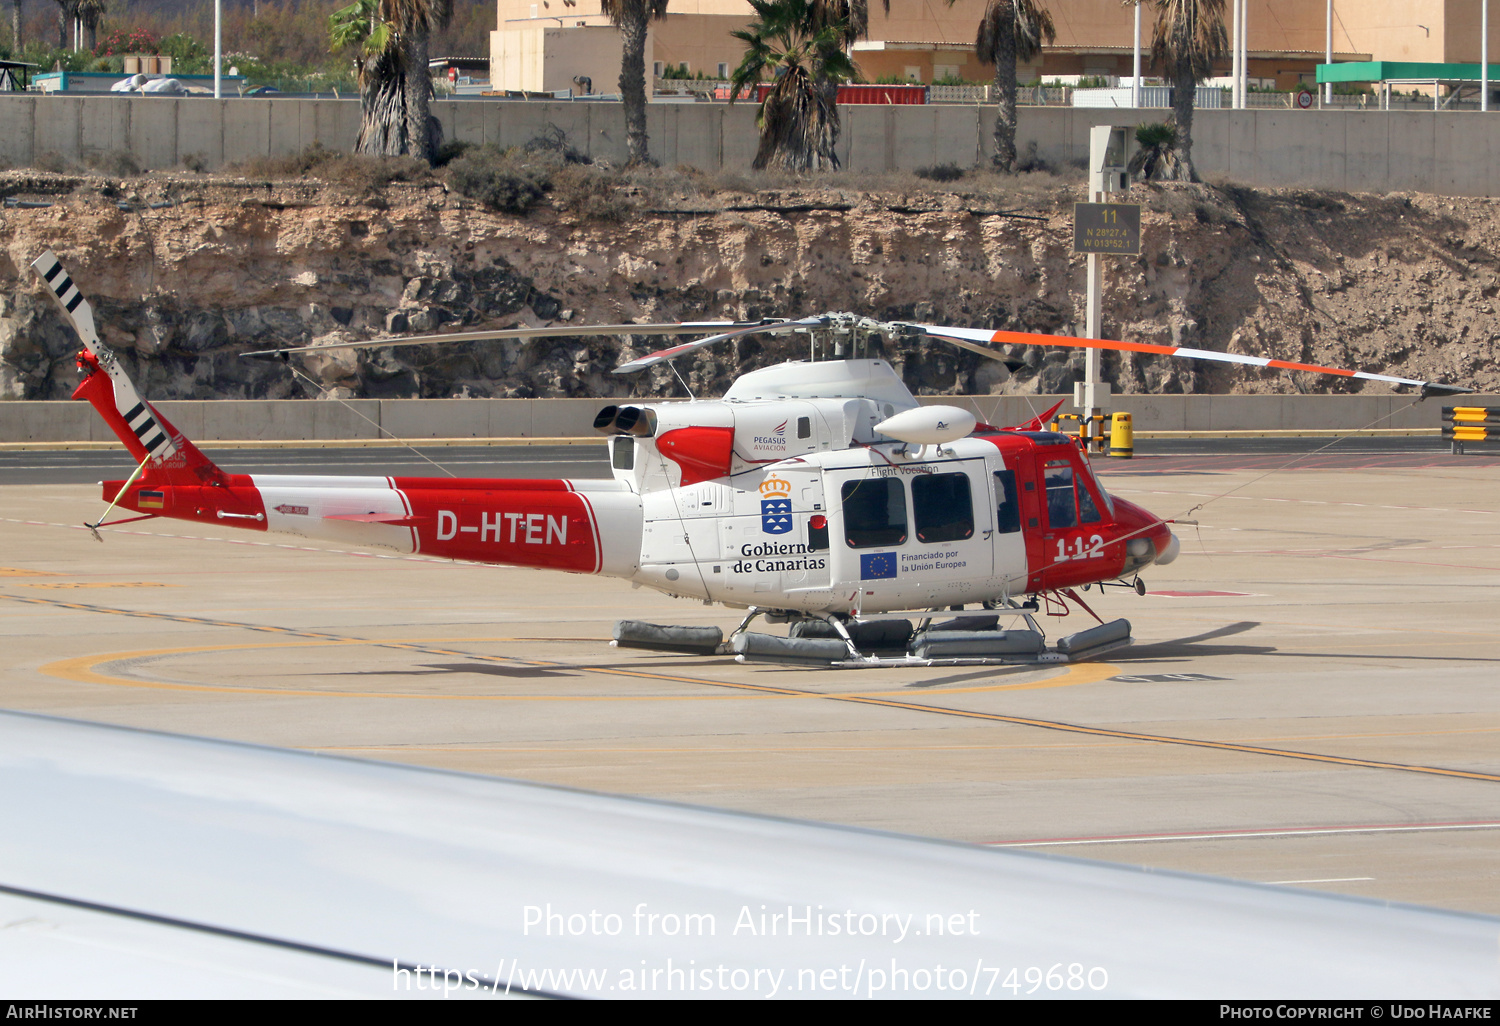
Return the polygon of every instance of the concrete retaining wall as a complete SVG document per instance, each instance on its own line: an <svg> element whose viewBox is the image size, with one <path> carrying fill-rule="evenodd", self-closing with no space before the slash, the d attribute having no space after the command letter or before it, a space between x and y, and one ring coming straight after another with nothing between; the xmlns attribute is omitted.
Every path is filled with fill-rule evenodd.
<svg viewBox="0 0 1500 1026"><path fill-rule="evenodd" d="M1500 117L1471 112L1383 111L1203 110L1194 117L1194 157L1201 174L1264 187L1291 186L1350 191L1404 190L1479 196L1500 196ZM0 160L24 167L49 151L78 162L114 150L128 150L147 168L169 168L193 156L210 168L253 157L296 153L315 142L335 151L352 149L360 119L358 100L148 98L0 95ZM855 172L909 169L950 162L970 167L987 162L993 150L994 106L914 105L844 105L839 150L844 167ZM564 131L574 148L621 163L627 155L621 104L450 99L433 104L448 139L508 146L525 144L551 125ZM754 104L650 104L648 126L652 156L665 166L686 164L708 170L749 168L757 144ZM1018 147L1062 168L1087 157L1088 129L1095 124L1131 125L1164 119L1165 111L1025 106L1019 110Z"/></svg>
<svg viewBox="0 0 1500 1026"><path fill-rule="evenodd" d="M387 437L375 425L402 439L594 437L591 420L607 399L460 399L456 400L357 400L350 404L312 400L252 401L171 401L155 404L160 412L188 437L196 441L366 440ZM1456 401L1433 399L1411 407L1411 398L1397 395L1335 396L1125 395L1112 397L1112 409L1131 412L1136 431L1324 430L1439 428L1442 406ZM0 402L0 443L110 441L114 437L88 403L61 401L30 402ZM1015 426L1046 410L1062 396L923 397L923 404L957 405L974 411L986 423ZM1500 406L1500 396L1468 396L1463 404Z"/></svg>
<svg viewBox="0 0 1500 1026"><path fill-rule="evenodd" d="M1111 395L1109 410L1130 413L1135 431L1292 431L1440 428L1443 405L1500 405L1500 396L1465 396L1449 399L1430 399L1412 406L1414 397L1390 394L1343 396L1258 395ZM1071 396L1036 397L982 396L978 397L921 397L922 404L958 405L977 412L984 422L999 425L1019 425L1066 397L1061 413L1075 412Z"/></svg>

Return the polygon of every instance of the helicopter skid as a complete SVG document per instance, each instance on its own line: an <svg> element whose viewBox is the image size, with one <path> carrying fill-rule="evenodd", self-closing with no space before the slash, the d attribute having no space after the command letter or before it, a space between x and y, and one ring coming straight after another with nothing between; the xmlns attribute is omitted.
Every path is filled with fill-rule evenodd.
<svg viewBox="0 0 1500 1026"><path fill-rule="evenodd" d="M1070 654L1054 651L1048 651L1033 655L963 656L957 657L871 656L821 663L811 661L758 658L741 654L735 656L736 662L743 664L764 664L799 665L809 669L823 667L834 669L936 667L984 666L1045 666L1087 662L1131 645L1134 639L1127 638L1097 646L1083 652Z"/></svg>

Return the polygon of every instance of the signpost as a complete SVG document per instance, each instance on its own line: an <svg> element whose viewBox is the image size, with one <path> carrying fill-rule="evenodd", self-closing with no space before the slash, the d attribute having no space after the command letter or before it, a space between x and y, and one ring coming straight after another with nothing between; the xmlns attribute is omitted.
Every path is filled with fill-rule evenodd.
<svg viewBox="0 0 1500 1026"><path fill-rule="evenodd" d="M1087 289L1086 338L1101 338L1102 288L1100 259L1104 255L1138 255L1140 251L1140 205L1106 202L1109 195L1129 189L1127 162L1129 129L1104 125L1090 128L1089 202L1075 204L1074 253L1087 254ZM1103 451L1103 406L1110 394L1110 386L1102 381L1102 352L1096 348L1086 350L1084 382L1075 384L1074 405L1080 409L1091 451Z"/></svg>
<svg viewBox="0 0 1500 1026"><path fill-rule="evenodd" d="M1140 254L1140 230L1141 208L1140 204L1107 203L1075 203L1073 252L1079 254L1106 254L1135 256Z"/></svg>

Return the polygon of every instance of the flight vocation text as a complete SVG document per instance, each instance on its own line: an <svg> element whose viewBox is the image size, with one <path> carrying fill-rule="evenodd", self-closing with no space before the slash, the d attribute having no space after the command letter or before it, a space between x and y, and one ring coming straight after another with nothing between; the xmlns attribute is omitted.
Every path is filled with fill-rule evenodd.
<svg viewBox="0 0 1500 1026"><path fill-rule="evenodd" d="M816 551L801 543L789 543L783 544L765 542L761 543L748 543L741 546L742 560L735 562L730 568L731 573L769 572L819 570L826 566L826 557L807 554ZM755 558L768 556L789 556L802 558L780 559Z"/></svg>
<svg viewBox="0 0 1500 1026"><path fill-rule="evenodd" d="M461 525L456 513L446 510L438 510L436 540L443 541L450 540L461 534L477 534L481 542L505 542L511 544L542 545L567 544L568 520L567 515L555 516L548 514L511 512L481 513L480 525Z"/></svg>

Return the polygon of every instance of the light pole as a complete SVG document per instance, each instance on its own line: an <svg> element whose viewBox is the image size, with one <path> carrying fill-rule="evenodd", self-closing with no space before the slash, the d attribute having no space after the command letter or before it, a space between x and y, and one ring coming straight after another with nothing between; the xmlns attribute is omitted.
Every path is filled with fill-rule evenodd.
<svg viewBox="0 0 1500 1026"><path fill-rule="evenodd" d="M221 99L222 70L222 0L214 0L214 99Z"/></svg>
<svg viewBox="0 0 1500 1026"><path fill-rule="evenodd" d="M1141 0L1135 4L1134 17L1134 41L1133 64L1132 93L1132 109L1139 109L1141 105Z"/></svg>
<svg viewBox="0 0 1500 1026"><path fill-rule="evenodd" d="M1240 105L1240 98L1239 91L1241 66L1240 62L1241 26L1240 16L1241 0L1232 0L1231 57L1231 108L1238 109Z"/></svg>
<svg viewBox="0 0 1500 1026"><path fill-rule="evenodd" d="M1326 64L1332 66L1332 37L1333 15L1333 0L1327 0L1326 17ZM1330 106L1332 102L1332 81L1325 83L1324 90L1324 103Z"/></svg>
<svg viewBox="0 0 1500 1026"><path fill-rule="evenodd" d="M1488 112L1489 90L1488 26L1488 0L1482 0L1481 51L1481 112Z"/></svg>
<svg viewBox="0 0 1500 1026"><path fill-rule="evenodd" d="M1239 105L1242 109L1248 107L1248 0L1240 0L1240 21L1239 30L1240 60Z"/></svg>

